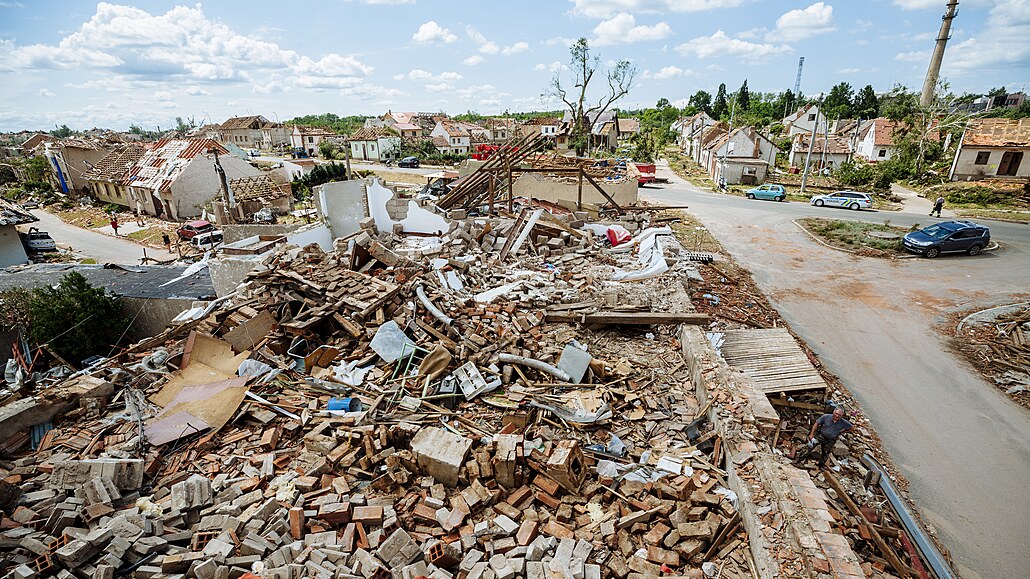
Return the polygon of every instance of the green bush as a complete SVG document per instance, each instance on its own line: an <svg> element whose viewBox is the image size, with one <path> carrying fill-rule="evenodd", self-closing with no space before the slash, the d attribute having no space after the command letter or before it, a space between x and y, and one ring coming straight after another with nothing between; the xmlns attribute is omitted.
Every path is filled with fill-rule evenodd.
<svg viewBox="0 0 1030 579"><path fill-rule="evenodd" d="M984 205L1004 203L1011 200L1011 196L1003 192L988 187L978 186L974 186L948 191L945 195L946 202L957 204L977 204Z"/></svg>
<svg viewBox="0 0 1030 579"><path fill-rule="evenodd" d="M19 329L26 333L29 340L40 345L44 344L73 364L95 354L107 356L123 336L131 321L122 312L118 299L101 288L94 288L80 273L72 272L65 276L57 287L44 286L31 290L19 289L0 292L0 322L6 329Z"/></svg>

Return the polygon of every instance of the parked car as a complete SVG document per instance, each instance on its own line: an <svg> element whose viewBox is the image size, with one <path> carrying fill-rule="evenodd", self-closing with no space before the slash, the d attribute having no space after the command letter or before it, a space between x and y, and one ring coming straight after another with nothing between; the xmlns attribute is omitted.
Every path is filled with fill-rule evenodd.
<svg viewBox="0 0 1030 579"><path fill-rule="evenodd" d="M783 201L786 197L786 192L784 186L773 184L763 184L761 186L747 190L745 194L748 199L769 199L777 201Z"/></svg>
<svg viewBox="0 0 1030 579"><path fill-rule="evenodd" d="M868 194L847 190L824 195L816 195L811 198L811 204L820 207L824 206L842 207L854 210L869 209L872 207L872 198Z"/></svg>
<svg viewBox="0 0 1030 579"><path fill-rule="evenodd" d="M199 234L209 232L215 230L215 226L207 221L201 220L196 220L184 224L176 230L178 237L183 240L189 240Z"/></svg>
<svg viewBox="0 0 1030 579"><path fill-rule="evenodd" d="M30 227L28 232L20 233L21 240L26 250L32 253L48 252L57 250L56 243L46 231L42 231L35 227Z"/></svg>
<svg viewBox="0 0 1030 579"><path fill-rule="evenodd" d="M910 232L903 237L902 243L905 250L931 258L937 257L943 253L958 253L963 252L969 255L977 255L990 244L990 233L987 227L965 220L956 220L938 223L917 231Z"/></svg>
<svg viewBox="0 0 1030 579"><path fill-rule="evenodd" d="M200 250L207 250L219 246L223 241L223 231L216 229L214 229L206 232L199 233L190 239L190 244L194 247Z"/></svg>
<svg viewBox="0 0 1030 579"><path fill-rule="evenodd" d="M418 158L412 156L401 158L401 160L398 163L398 167L407 168L418 168L420 165Z"/></svg>

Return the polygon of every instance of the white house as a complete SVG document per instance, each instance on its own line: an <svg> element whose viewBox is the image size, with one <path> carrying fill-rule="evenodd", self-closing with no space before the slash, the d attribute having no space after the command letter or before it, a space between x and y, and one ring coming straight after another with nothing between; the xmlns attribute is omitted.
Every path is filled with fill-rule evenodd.
<svg viewBox="0 0 1030 579"><path fill-rule="evenodd" d="M433 140L433 144L441 154L453 153L454 154L467 154L471 148L472 132L464 124L449 120L440 120L436 125L430 134Z"/></svg>
<svg viewBox="0 0 1030 579"><path fill-rule="evenodd" d="M347 139L351 150L351 158L356 160L377 161L396 158L399 154L402 140L392 129L385 127L362 127Z"/></svg>
<svg viewBox="0 0 1030 579"><path fill-rule="evenodd" d="M124 182L129 187L130 207L138 207L148 214L175 221L180 221L200 216L206 204L220 196L221 180L215 166L215 154L226 177L226 182L236 178L260 175L260 171L245 161L228 153L227 149L217 142L207 139L162 139L143 155L128 172Z"/></svg>
<svg viewBox="0 0 1030 579"><path fill-rule="evenodd" d="M700 152L700 136L702 131L717 122L705 112L701 111L693 116L679 119L673 123L671 130L676 133L677 144L683 149L686 154L696 161Z"/></svg>
<svg viewBox="0 0 1030 579"><path fill-rule="evenodd" d="M855 152L869 161L884 161L890 159L895 151L894 140L894 133L897 126L897 122L884 118L878 118L870 120L863 124L859 131L859 136Z"/></svg>
<svg viewBox="0 0 1030 579"><path fill-rule="evenodd" d="M989 177L994 178L1018 178L1027 179L1030 175L1030 161L1024 158L1030 155L1030 118L1015 119L997 118L982 118L969 121L961 139L949 175L952 180L977 180Z"/></svg>
<svg viewBox="0 0 1030 579"><path fill-rule="evenodd" d="M539 117L526 121L522 123L521 132L524 135L542 135L553 139L558 135L561 123L558 118Z"/></svg>
<svg viewBox="0 0 1030 579"><path fill-rule="evenodd" d="M810 134L815 130L823 131L826 121L826 117L821 113L817 104L810 104L802 107L782 120L787 135L793 137L799 134Z"/></svg>
<svg viewBox="0 0 1030 579"><path fill-rule="evenodd" d="M28 263L28 258L16 226L31 223L38 221L36 217L16 204L0 198L0 267L5 267Z"/></svg>

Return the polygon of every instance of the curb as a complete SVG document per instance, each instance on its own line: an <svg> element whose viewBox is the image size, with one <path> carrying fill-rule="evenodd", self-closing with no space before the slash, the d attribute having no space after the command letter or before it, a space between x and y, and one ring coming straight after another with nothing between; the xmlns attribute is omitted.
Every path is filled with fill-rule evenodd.
<svg viewBox="0 0 1030 579"><path fill-rule="evenodd" d="M816 242L830 249L854 255L857 254L857 250L851 250L838 247L828 244L810 231L796 220L792 220L793 225L794 224L812 238ZM895 255L890 257L889 259L908 259L920 256L913 254L909 254L907 255ZM870 256L857 256L860 257L872 257Z"/></svg>

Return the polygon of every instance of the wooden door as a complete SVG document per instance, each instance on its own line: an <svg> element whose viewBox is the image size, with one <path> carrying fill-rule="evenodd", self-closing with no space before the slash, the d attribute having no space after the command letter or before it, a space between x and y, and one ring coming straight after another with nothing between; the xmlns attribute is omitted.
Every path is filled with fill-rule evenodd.
<svg viewBox="0 0 1030 579"><path fill-rule="evenodd" d="M997 171L997 175L1007 175L1009 170L1010 165L1012 160L1013 152L1009 151L1010 152L1004 152L1000 163Z"/></svg>

